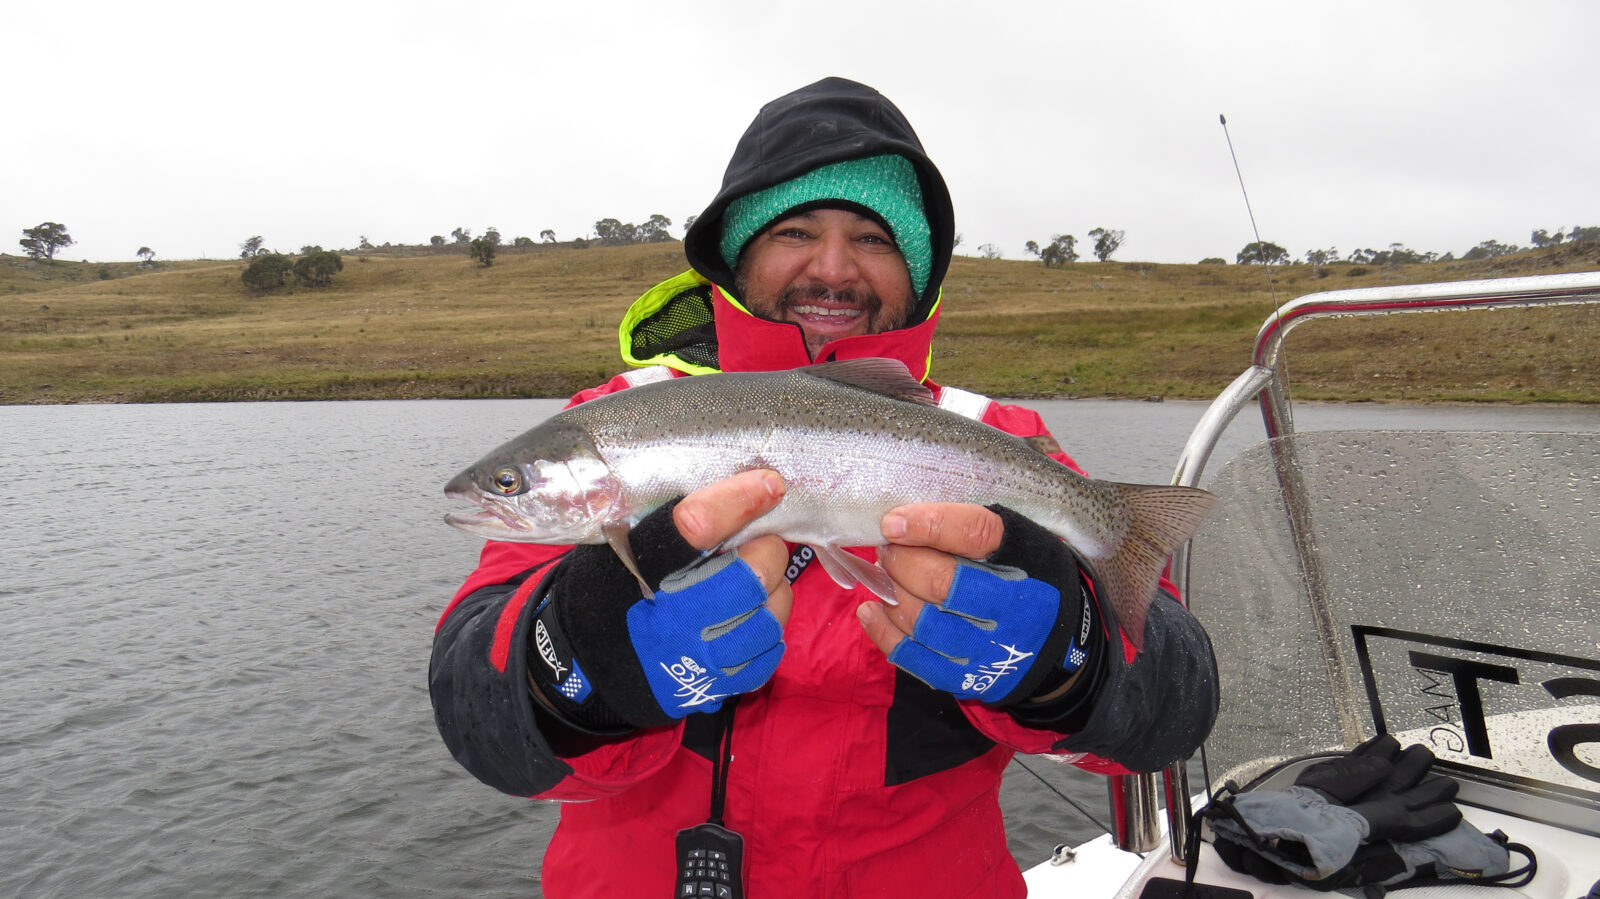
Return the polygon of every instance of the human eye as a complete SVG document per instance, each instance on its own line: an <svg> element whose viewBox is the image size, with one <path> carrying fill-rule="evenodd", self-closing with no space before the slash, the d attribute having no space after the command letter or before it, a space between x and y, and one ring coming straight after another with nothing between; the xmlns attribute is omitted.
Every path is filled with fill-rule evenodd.
<svg viewBox="0 0 1600 899"><path fill-rule="evenodd" d="M799 224L792 222L780 222L768 229L768 235L773 238L793 240L804 240L811 237L811 233Z"/></svg>
<svg viewBox="0 0 1600 899"><path fill-rule="evenodd" d="M872 249L894 250L898 248L892 237L878 230L872 230L858 234L855 241Z"/></svg>

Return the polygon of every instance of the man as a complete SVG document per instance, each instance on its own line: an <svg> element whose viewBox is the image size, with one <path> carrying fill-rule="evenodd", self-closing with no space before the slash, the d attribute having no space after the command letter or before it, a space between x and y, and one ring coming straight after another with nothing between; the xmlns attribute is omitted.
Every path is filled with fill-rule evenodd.
<svg viewBox="0 0 1600 899"><path fill-rule="evenodd" d="M919 503L887 514L877 560L902 588L898 607L836 584L803 548L766 536L724 552L708 553L782 500L784 484L774 471L752 471L702 489L646 517L628 537L652 600L607 546L557 547L492 542L439 623L430 680L438 725L453 755L480 779L506 792L568 802L544 858L543 886L548 896L677 896L679 867L701 864L676 854L676 836L711 819L741 836L743 880L752 896L1022 896L1025 886L1007 847L997 798L1002 771L1014 751L1079 754L1078 765L1098 771L1152 770L1190 753L1211 728L1217 705L1215 662L1203 630L1171 597L1157 595L1138 652L1095 598L1089 575L1060 540L1008 508ZM645 380L728 370L776 370L825 361L881 356L898 359L925 382L954 231L949 191L898 108L866 86L831 77L767 104L738 143L720 192L685 235L690 271L644 294L624 318L623 357L642 369L574 397L578 403ZM1030 440L1069 465L1035 413L929 383L944 405Z"/></svg>

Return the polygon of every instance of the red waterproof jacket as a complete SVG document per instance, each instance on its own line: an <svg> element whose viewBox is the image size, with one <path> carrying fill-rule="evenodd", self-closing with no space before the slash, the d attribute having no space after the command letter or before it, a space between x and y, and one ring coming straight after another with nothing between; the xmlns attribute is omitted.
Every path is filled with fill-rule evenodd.
<svg viewBox="0 0 1600 899"><path fill-rule="evenodd" d="M854 618L861 597L838 586L819 566L809 566L796 579L782 662L768 685L741 698L734 715L725 820L745 841L746 882L751 897L822 896L1015 897L1026 893L1019 869L1008 850L998 798L1002 772L1013 752L1073 754L1081 767L1103 772L1149 770L1188 754L1208 732L1217 710L1215 663L1200 625L1170 599L1157 598L1136 665L1108 674L1078 732L1069 734L1024 725L1007 712L935 691L889 664ZM707 715L693 715L683 723L608 740L578 735L554 721L530 697L525 680L532 606L525 600L568 548L491 542L442 618L436 636L430 684L440 731L455 757L482 780L507 792L567 802L543 860L543 890L550 897L668 896L674 886L674 834L707 820L716 737ZM648 321L674 302L705 308L725 370L776 370L809 363L798 327L756 319L704 280L688 274L643 297L629 321ZM926 373L937 304L926 321L905 330L838 340L823 349L817 361L888 355L907 361L918 376ZM929 384L944 403L1049 448L1053 443L1036 412ZM619 390L643 378L681 376L693 366L672 355L678 371L646 368L577 395L574 403ZM624 355L648 355L637 339Z"/></svg>

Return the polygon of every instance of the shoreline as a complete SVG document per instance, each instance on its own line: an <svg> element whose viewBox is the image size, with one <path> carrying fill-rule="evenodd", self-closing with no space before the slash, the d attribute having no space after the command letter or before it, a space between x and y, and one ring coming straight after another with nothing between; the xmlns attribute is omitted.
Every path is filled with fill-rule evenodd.
<svg viewBox="0 0 1600 899"><path fill-rule="evenodd" d="M333 284L253 294L243 287L244 261L165 262L154 270L59 261L53 267L0 265L0 405L111 404L569 397L626 369L618 353L617 324L641 291L684 270L681 244L668 243L511 251L485 268L458 254L349 254ZM1272 268L1276 302L1262 266L1091 262L1046 267L1037 262L956 256L945 281L932 379L994 397L1022 399L1202 400L1215 398L1249 362L1255 334L1280 301L1330 291L1600 269L1600 244L1580 244L1504 257L1388 266L1291 264ZM1346 319L1290 341L1291 391L1300 401L1471 405L1600 404L1600 308L1530 309L1509 326L1502 317L1447 312L1373 330L1370 320ZM1337 342L1316 336L1343 329Z"/></svg>

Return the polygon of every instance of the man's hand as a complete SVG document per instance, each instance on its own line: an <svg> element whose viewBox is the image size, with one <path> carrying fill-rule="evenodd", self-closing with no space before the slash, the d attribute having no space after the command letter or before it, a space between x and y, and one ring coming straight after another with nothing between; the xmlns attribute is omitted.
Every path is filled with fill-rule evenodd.
<svg viewBox="0 0 1600 899"><path fill-rule="evenodd" d="M673 509L672 517L679 534L688 545L702 551L715 549L750 523L773 509L784 496L787 487L779 473L769 470L755 470L741 473L725 480L708 485L685 496ZM793 600L792 589L783 575L789 562L787 544L778 536L764 536L732 549L757 575L767 595L766 607L782 625L787 623Z"/></svg>
<svg viewBox="0 0 1600 899"><path fill-rule="evenodd" d="M1066 688L1067 678L1081 666L1094 639L1079 637L1092 631L1091 603L1084 601L1075 558L1053 535L1007 509L948 503L924 503L894 509L883 518L882 531L891 544L879 550L880 563L902 588L901 605L892 608L869 600L856 610L869 638L895 664L934 687L961 697L1008 705L1033 697L1043 684L1052 694Z"/></svg>
<svg viewBox="0 0 1600 899"><path fill-rule="evenodd" d="M621 723L636 727L662 726L693 713L717 711L726 697L761 688L774 673L783 653L782 630L792 607L792 591L783 574L788 563L787 547L779 537L764 537L715 555L704 555L781 502L785 485L774 471L752 471L702 488L644 518L628 536L639 573L655 594L642 599L639 586L608 545L576 546L544 582L530 637L535 651L528 666L536 690L568 723L602 732Z"/></svg>

